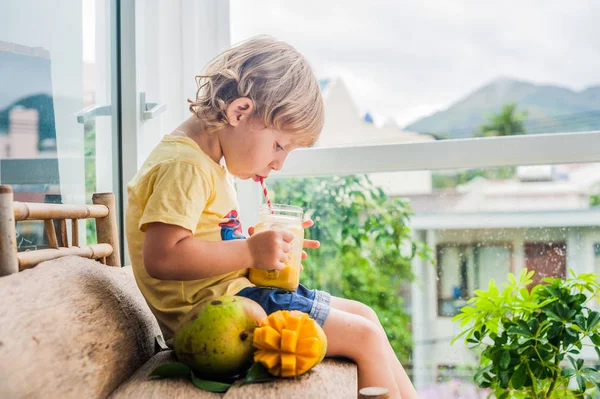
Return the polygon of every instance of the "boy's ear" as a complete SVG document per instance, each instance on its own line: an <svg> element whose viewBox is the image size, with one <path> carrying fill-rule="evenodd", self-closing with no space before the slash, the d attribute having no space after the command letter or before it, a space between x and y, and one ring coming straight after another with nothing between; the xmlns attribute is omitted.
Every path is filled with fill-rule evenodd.
<svg viewBox="0 0 600 399"><path fill-rule="evenodd" d="M227 120L231 126L238 126L241 121L248 118L252 115L254 108L254 104L252 100L246 97L240 97L231 102L227 108L226 111Z"/></svg>

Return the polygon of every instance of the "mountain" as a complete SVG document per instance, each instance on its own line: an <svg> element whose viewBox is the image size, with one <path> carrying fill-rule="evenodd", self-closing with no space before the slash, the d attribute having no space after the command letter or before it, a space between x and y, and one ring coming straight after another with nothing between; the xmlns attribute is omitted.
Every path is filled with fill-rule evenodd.
<svg viewBox="0 0 600 399"><path fill-rule="evenodd" d="M447 109L420 119L404 128L408 131L427 133L454 138L471 137L477 129L480 124L484 123L489 115L500 111L505 103L517 103L517 110L527 111L527 117L525 121L525 131L530 134L593 130L600 130L600 85L592 86L578 92L562 87L551 85L540 85L506 78L502 78L485 85L452 105Z"/></svg>

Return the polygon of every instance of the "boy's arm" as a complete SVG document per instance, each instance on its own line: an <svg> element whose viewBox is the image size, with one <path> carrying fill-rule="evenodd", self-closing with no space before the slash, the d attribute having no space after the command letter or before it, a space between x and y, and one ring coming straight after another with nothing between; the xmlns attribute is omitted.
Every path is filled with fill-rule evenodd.
<svg viewBox="0 0 600 399"><path fill-rule="evenodd" d="M246 240L242 239L225 241L206 241L194 237L190 231L180 226L156 222L148 224L146 228L143 249L144 265L149 275L154 278L165 280L190 280L206 278L247 268L256 267L269 270L278 270L282 269L294 235L284 231L266 231L255 235Z"/></svg>

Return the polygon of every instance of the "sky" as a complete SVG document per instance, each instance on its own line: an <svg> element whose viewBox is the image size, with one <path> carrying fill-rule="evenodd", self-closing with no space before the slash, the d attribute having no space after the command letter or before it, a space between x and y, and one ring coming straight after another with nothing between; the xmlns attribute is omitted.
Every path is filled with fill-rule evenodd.
<svg viewBox="0 0 600 399"><path fill-rule="evenodd" d="M579 91L588 86L600 84L600 0L526 0L483 1L471 0L434 1L376 0L316 1L230 0L231 39L234 43L259 34L268 34L290 43L309 59L319 78L342 77L361 112L371 111L379 125L391 117L401 126L446 107L492 80L505 77L541 84L553 84Z"/></svg>

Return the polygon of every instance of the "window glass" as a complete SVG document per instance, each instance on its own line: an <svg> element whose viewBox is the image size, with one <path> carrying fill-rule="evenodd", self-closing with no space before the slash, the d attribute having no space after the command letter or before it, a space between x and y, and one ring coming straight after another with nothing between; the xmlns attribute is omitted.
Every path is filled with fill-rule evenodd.
<svg viewBox="0 0 600 399"><path fill-rule="evenodd" d="M450 320L479 288L486 290L491 279L501 288L508 279L508 273L519 274L525 267L535 271L535 283L545 277L562 277L571 269L578 273L598 272L600 232L600 209L594 201L600 187L600 165L591 163L548 166L378 173L363 175L279 179L267 181L272 202L300 205L315 222L315 226L307 230L307 237L322 241L321 249L310 251L300 280L310 288L316 288L366 303L376 311L401 362L406 365L421 393L436 391L450 378L462 378L465 382L461 389L474 389L468 372L477 364L477 356L460 341L450 345L451 339L460 332L460 326Z"/></svg>
<svg viewBox="0 0 600 399"><path fill-rule="evenodd" d="M0 7L0 163L0 183L12 185L15 200L25 202L90 203L92 194L97 191L113 191L112 141L116 136L111 105L112 81L110 27L116 21L110 21L110 1L69 0L56 3L37 0L26 0L17 2L1 2ZM46 246L42 223L37 222L20 222L18 226L19 250ZM87 228L80 226L79 243L93 242L95 238L93 221L88 221Z"/></svg>

